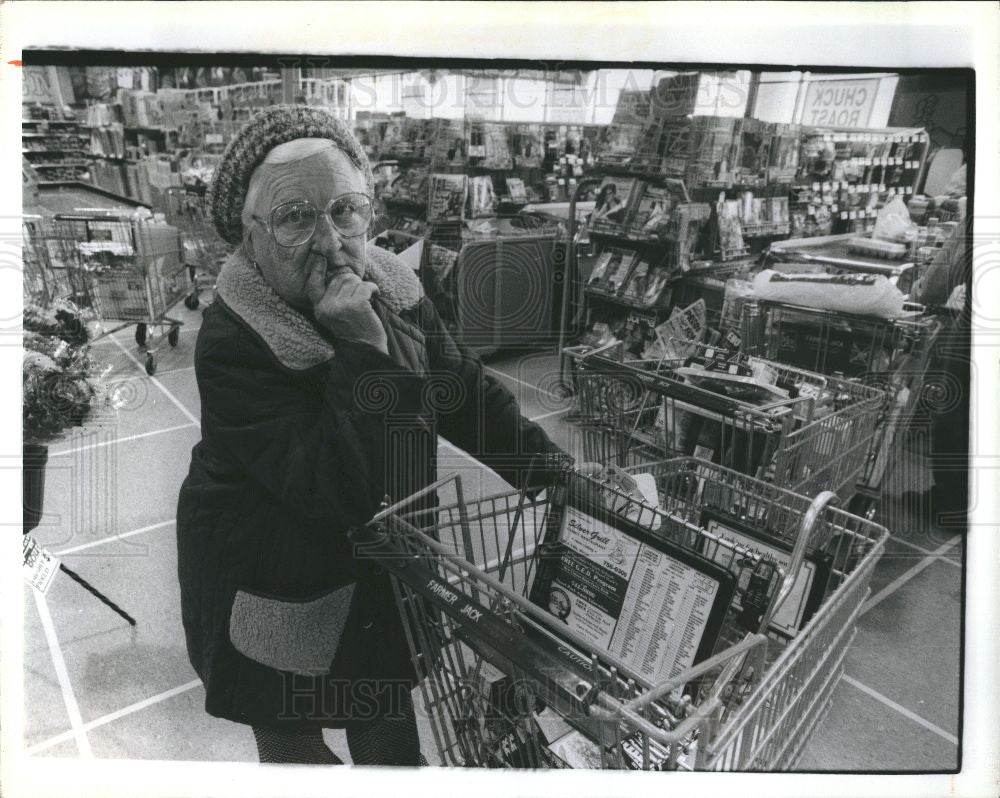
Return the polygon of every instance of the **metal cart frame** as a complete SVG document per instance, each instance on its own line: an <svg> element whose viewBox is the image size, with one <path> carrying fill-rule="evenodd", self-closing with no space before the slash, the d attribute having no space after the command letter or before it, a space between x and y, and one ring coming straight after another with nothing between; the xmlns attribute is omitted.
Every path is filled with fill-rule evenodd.
<svg viewBox="0 0 1000 798"><path fill-rule="evenodd" d="M580 422L584 428L584 458L590 461L625 464L694 453L702 423L710 422L716 460L721 464L785 488L810 495L832 489L844 502L851 499L868 462L872 438L885 402L884 393L876 388L758 359L777 374L780 384L796 388L799 396L759 404L730 397L688 383L674 371L686 362L682 358L661 361L625 360L623 346L580 358L577 382L580 405ZM717 348L694 342L676 342L676 352L704 357Z"/></svg>
<svg viewBox="0 0 1000 798"><path fill-rule="evenodd" d="M544 714L554 715L596 748L595 767L676 770L790 770L829 703L869 587L872 573L889 535L885 528L830 506L836 497L828 491L812 499L691 457L641 466L655 476L662 503L655 509L618 493L618 513L642 512L654 534L757 574L764 561L750 550L708 533L699 523L706 506L735 518L749 519L783 537L792 553L786 570L776 566L767 587L767 604L755 629L740 625L728 614L726 629L711 655L674 677L652 685L606 651L595 650L555 617L526 598L545 547L543 537L553 500L513 492L465 502L460 477L446 478L382 512L353 534L359 556L371 558L390 574L436 744L444 764L497 767L568 767L549 747L536 722ZM825 598L813 616L789 639L774 634L770 624L788 596L808 552L824 552L833 564L823 586ZM498 706L483 679L484 668L495 668L507 678L516 699ZM406 513L403 508L431 493L453 490L454 501L429 512ZM597 480L568 470L565 478L579 480L597 493L615 491ZM556 497L560 485L545 492Z"/></svg>
<svg viewBox="0 0 1000 798"><path fill-rule="evenodd" d="M223 260L230 254L230 248L219 236L211 220L206 191L202 188L182 187L170 187L164 192L166 204L165 213L167 222L181 231L183 244L183 259L188 266L193 291L185 300L185 306L192 311L200 305L200 293L204 288L213 289Z"/></svg>
<svg viewBox="0 0 1000 798"><path fill-rule="evenodd" d="M920 306L910 306L915 315L900 319L883 319L760 300L743 304L742 332L747 351L765 358L792 361L797 366L825 374L837 373L880 388L885 394L885 403L879 418L865 472L860 481L861 490L872 498L878 497L881 481L897 434L904 430L918 407L935 340L942 327L940 320L932 315L920 312ZM813 331L807 353L788 354L791 344L803 338L803 330Z"/></svg>
<svg viewBox="0 0 1000 798"><path fill-rule="evenodd" d="M81 304L90 306L101 321L121 322L115 328L102 330L101 335L109 335L135 323L135 341L145 351L145 369L151 376L156 370L154 342L165 337L172 348L177 345L182 321L169 316L167 311L189 292L180 236L174 228L148 224L140 220L111 213L105 214L58 214L52 220L39 220L26 227L26 240L33 251L30 259L36 262ZM149 335L152 326L159 334Z"/></svg>

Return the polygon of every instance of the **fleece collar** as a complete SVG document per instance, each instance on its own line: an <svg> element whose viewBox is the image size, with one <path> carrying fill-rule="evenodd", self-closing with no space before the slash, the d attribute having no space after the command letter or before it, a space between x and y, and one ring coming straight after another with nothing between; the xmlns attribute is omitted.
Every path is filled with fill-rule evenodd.
<svg viewBox="0 0 1000 798"><path fill-rule="evenodd" d="M217 279L216 291L218 297L227 308L258 334L277 360L285 367L294 371L303 371L329 361L334 355L333 345L320 334L310 320L279 297L239 247L226 260ZM370 244L367 249L368 267L364 278L378 285L380 297L393 312L399 313L415 306L422 296L421 285L412 269L392 253Z"/></svg>

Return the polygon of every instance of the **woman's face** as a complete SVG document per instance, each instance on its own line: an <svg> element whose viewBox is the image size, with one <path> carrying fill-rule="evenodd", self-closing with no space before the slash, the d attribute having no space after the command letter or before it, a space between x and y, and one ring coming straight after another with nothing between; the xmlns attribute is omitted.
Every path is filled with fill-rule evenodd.
<svg viewBox="0 0 1000 798"><path fill-rule="evenodd" d="M364 175L341 150L331 148L292 162L271 165L266 163L253 174L243 215L244 228L248 231L248 245L265 279L287 303L301 309L311 309L306 289L309 277L314 268L324 269L326 285L341 271L351 270L360 278L365 274L367 234L347 239L337 230L324 210L332 198L351 192L369 193ZM269 223L271 210L282 203L307 200L320 212L315 231L308 243L289 248L277 245L264 223Z"/></svg>

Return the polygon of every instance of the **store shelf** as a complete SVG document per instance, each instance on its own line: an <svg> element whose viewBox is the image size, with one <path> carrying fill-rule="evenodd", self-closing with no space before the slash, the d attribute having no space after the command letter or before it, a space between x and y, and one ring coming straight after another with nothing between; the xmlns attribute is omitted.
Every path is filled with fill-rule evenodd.
<svg viewBox="0 0 1000 798"><path fill-rule="evenodd" d="M632 301L622 297L598 291L590 288L586 288L585 292L588 297L597 299L643 313L665 313L666 309L659 305L646 305Z"/></svg>
<svg viewBox="0 0 1000 798"><path fill-rule="evenodd" d="M138 127L125 125L123 128L125 132L130 132L148 134L152 134L165 135L171 132L176 132L172 129L167 128L145 127Z"/></svg>
<svg viewBox="0 0 1000 798"><path fill-rule="evenodd" d="M138 160L120 156L113 156L94 153L87 153L90 157L113 162L135 164L140 162Z"/></svg>
<svg viewBox="0 0 1000 798"><path fill-rule="evenodd" d="M389 198L383 198L381 201L387 205L394 206L425 210L427 205L426 201L421 202Z"/></svg>
<svg viewBox="0 0 1000 798"><path fill-rule="evenodd" d="M91 165L85 161L68 161L66 162L34 163L30 164L35 168L71 168L76 167L85 168Z"/></svg>
<svg viewBox="0 0 1000 798"><path fill-rule="evenodd" d="M88 128L90 127L75 120L50 120L46 119L30 120L22 119L22 124L37 124L60 125L74 125L83 128Z"/></svg>
<svg viewBox="0 0 1000 798"><path fill-rule="evenodd" d="M742 225L742 233L744 238L761 238L779 236L787 236L790 232L790 223L776 223L774 224Z"/></svg>
<svg viewBox="0 0 1000 798"><path fill-rule="evenodd" d="M597 229L593 229L588 231L591 238L605 240L613 243L628 244L659 247L675 243L668 239L637 237L630 236L624 233L614 233Z"/></svg>

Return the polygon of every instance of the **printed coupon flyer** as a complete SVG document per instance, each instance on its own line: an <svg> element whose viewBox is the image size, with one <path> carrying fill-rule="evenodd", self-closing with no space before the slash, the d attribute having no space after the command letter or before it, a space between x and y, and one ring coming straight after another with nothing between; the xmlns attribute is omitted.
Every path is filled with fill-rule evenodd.
<svg viewBox="0 0 1000 798"><path fill-rule="evenodd" d="M549 611L596 648L605 650L651 682L658 682L679 673L693 664L719 590L719 582L707 574L595 518L573 506L566 508L561 534L553 550L555 559L547 598Z"/></svg>

